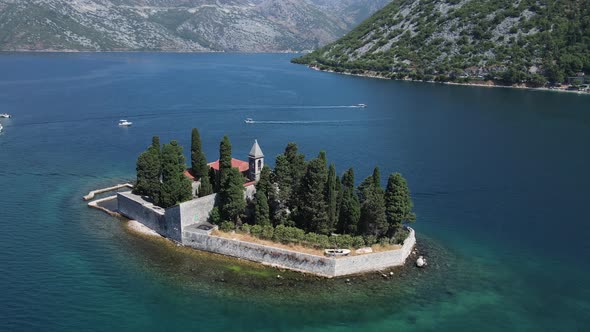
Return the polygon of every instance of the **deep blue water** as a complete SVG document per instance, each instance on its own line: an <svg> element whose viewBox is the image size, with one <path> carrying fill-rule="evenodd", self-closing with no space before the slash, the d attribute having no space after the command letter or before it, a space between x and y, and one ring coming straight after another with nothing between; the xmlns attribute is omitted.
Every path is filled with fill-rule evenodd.
<svg viewBox="0 0 590 332"><path fill-rule="evenodd" d="M217 330L474 331L583 331L590 325L590 217L590 97L546 92L437 85L369 79L317 72L289 63L290 55L180 54L4 54L0 56L0 111L13 114L12 120L0 120L6 129L0 136L0 330L147 330L178 329ZM368 280L350 288L338 280L297 282L277 288L246 284L215 282L215 274L229 275L238 268L230 262L193 258L169 248L164 251L125 231L124 223L86 207L80 198L86 191L134 178L135 158L149 143L152 135L159 135L162 141L177 139L187 148L192 127L199 127L208 159L216 159L219 139L228 133L236 158L245 158L254 139L258 139L270 165L288 142L293 141L311 158L323 149L341 172L353 165L359 183L377 164L385 175L398 170L407 178L414 196L418 238L432 262L428 270L409 269L393 280ZM118 128L119 118L134 121L132 128ZM339 107L366 102L367 109ZM246 116L263 123L244 124ZM266 269L268 283L275 280Z"/></svg>

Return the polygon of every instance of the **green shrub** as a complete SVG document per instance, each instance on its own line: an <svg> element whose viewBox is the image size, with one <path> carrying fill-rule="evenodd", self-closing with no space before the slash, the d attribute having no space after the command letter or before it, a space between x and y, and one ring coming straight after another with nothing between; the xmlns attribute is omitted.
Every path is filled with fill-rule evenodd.
<svg viewBox="0 0 590 332"><path fill-rule="evenodd" d="M251 230L251 226L248 224L244 224L241 226L241 230L243 233L250 234Z"/></svg>
<svg viewBox="0 0 590 332"><path fill-rule="evenodd" d="M233 222L227 221L225 221L221 223L220 227L219 227L221 231L225 232L229 232L233 230L235 230L235 225Z"/></svg>
<svg viewBox="0 0 590 332"><path fill-rule="evenodd" d="M386 237L382 237L384 238L379 239L379 244L383 246L389 245L390 243L390 239Z"/></svg>
<svg viewBox="0 0 590 332"><path fill-rule="evenodd" d="M329 248L330 246L330 241L328 236L326 235L317 235L316 249L317 248L322 249Z"/></svg>
<svg viewBox="0 0 590 332"><path fill-rule="evenodd" d="M221 218L220 213L218 207L214 207L210 212L208 221L213 224L219 225L221 221Z"/></svg>
<svg viewBox="0 0 590 332"><path fill-rule="evenodd" d="M405 228L401 227L396 230L396 231L393 238L392 239L392 243L395 244L403 244L403 243L408 236L409 235L409 231Z"/></svg>
<svg viewBox="0 0 590 332"><path fill-rule="evenodd" d="M377 238L373 235L368 235L364 237L365 242L367 246L371 246L377 243Z"/></svg>
<svg viewBox="0 0 590 332"><path fill-rule="evenodd" d="M355 236L352 240L352 247L357 248L357 249L360 248L365 247L365 241L362 236Z"/></svg>
<svg viewBox="0 0 590 332"><path fill-rule="evenodd" d="M256 237L260 237L262 233L262 226L258 225L253 225L250 229L250 234Z"/></svg>
<svg viewBox="0 0 590 332"><path fill-rule="evenodd" d="M288 241L288 234L287 227L283 225L279 225L274 229L273 240L276 242L287 243Z"/></svg>
<svg viewBox="0 0 590 332"><path fill-rule="evenodd" d="M271 225L266 225L262 227L262 231L260 235L260 238L267 240L271 240L273 239L274 229Z"/></svg>

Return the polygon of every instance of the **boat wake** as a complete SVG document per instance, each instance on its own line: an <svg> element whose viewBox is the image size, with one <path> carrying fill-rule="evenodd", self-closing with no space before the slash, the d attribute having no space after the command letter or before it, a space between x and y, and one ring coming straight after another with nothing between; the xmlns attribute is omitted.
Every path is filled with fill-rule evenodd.
<svg viewBox="0 0 590 332"><path fill-rule="evenodd" d="M244 121L248 124L280 124L295 125L318 124L338 124L342 123L353 122L353 120L325 120L307 121L303 120L299 121L285 121L277 120L279 121L261 120L253 120L249 119L246 121Z"/></svg>

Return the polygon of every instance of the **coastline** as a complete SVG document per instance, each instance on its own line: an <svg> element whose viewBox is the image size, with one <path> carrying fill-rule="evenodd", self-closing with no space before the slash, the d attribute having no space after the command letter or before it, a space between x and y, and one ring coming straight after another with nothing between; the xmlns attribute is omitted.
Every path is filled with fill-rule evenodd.
<svg viewBox="0 0 590 332"><path fill-rule="evenodd" d="M127 228L131 231L142 235L154 237L162 237L162 236L148 227L136 220L128 220L127 224Z"/></svg>
<svg viewBox="0 0 590 332"><path fill-rule="evenodd" d="M466 86L474 87L497 88L518 89L523 90L568 93L579 95L590 95L590 92L568 90L562 89L553 89L542 87L533 87L514 85L505 85L495 84L491 80L489 84L483 83L469 83L447 82L428 81L408 79L399 79L384 77L380 75L376 72L372 73L356 74L348 72L338 72L334 70L323 70L316 66L310 65L304 65L313 70L343 75L388 80L392 80L404 82L411 82L426 83L447 85Z"/></svg>

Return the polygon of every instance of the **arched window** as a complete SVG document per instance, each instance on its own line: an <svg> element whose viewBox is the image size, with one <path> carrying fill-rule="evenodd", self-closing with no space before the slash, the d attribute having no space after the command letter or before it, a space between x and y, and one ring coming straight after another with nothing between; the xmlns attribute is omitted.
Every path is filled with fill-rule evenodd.
<svg viewBox="0 0 590 332"><path fill-rule="evenodd" d="M262 167L262 161L260 158L258 161L258 169L261 169Z"/></svg>

